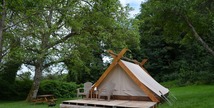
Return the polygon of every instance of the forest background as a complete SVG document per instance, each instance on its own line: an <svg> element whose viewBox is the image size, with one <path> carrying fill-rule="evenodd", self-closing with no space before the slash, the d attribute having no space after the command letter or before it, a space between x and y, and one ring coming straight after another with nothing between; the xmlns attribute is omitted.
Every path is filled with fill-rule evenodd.
<svg viewBox="0 0 214 108"><path fill-rule="evenodd" d="M52 93L59 97L74 97L76 92L76 88L87 81L95 82L108 66L110 62L104 62L104 58L109 56L105 51L110 49L118 53L122 48L129 48L131 51L124 56L140 61L146 58L148 61L145 67L152 76L159 82L172 82L177 86L182 86L196 84L214 84L214 53L213 49L214 39L214 1L210 0L196 0L192 1L184 0L150 0L142 2L140 12L135 18L130 18L129 13L132 9L129 5L125 6L121 5L120 1L116 0L110 0L106 1L100 0L72 0L74 1L65 0L1 0L0 11L0 67L0 97L2 100L9 99L25 99L29 102L36 94L48 93ZM31 78L31 72L25 72L21 74L17 74L23 64L33 71L33 78ZM67 74L60 71L52 73L54 68L62 68L68 70ZM48 92L46 88L51 88Z"/></svg>

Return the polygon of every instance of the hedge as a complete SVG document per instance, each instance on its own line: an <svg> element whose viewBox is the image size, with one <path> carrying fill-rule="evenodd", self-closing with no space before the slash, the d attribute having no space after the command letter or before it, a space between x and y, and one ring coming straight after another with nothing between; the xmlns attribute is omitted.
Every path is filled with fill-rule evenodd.
<svg viewBox="0 0 214 108"><path fill-rule="evenodd" d="M41 82L39 92L38 94L52 94L56 96L58 98L71 98L76 96L76 91L77 93L76 89L79 87L76 83L72 82L63 82L55 80L45 80Z"/></svg>

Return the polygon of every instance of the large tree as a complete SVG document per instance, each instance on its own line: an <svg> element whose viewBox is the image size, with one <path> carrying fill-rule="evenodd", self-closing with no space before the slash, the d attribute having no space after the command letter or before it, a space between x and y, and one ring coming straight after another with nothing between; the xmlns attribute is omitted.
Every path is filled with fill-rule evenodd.
<svg viewBox="0 0 214 108"><path fill-rule="evenodd" d="M25 1L25 4L22 6L25 6L26 10L21 16L26 18L26 19L23 23L22 21L23 27L23 32L19 34L23 36L22 41L23 49L25 50L25 54L24 56L26 57L25 64L30 65L35 67L35 71L34 80L33 84L26 100L31 101L34 96L36 96L38 91L44 70L50 66L57 63L62 62L61 56L58 52L62 49L63 45L68 39L72 37L77 36L80 34L78 27L81 23L80 19L76 18L77 14L77 13L81 12L81 1L77 1L57 0L53 1L49 0L39 1L41 0L35 1Z"/></svg>
<svg viewBox="0 0 214 108"><path fill-rule="evenodd" d="M105 49L110 48L117 48L128 47L127 43L136 43L132 45L138 47L138 35L136 32L137 29L132 24L127 21L129 7L123 8L117 0L103 1L98 0L84 1L54 0L56 1L46 0L35 0L31 1L27 0L18 4L23 9L20 13L20 17L25 20L21 22L21 28L22 32L18 32L17 35L22 36L20 39L22 48L24 52L23 55L25 58L24 63L31 66L35 67L34 81L30 91L26 100L31 101L33 97L37 95L37 94L42 76L46 69L50 66L57 63L64 62L68 65L74 65L69 67L75 68L75 66L80 66L77 68L82 68L84 72L88 72L89 72L89 67L96 66L97 63L102 64L102 55ZM125 41L125 39L130 39L128 40L132 42ZM80 63L81 65L75 65ZM79 69L78 72L82 72Z"/></svg>
<svg viewBox="0 0 214 108"><path fill-rule="evenodd" d="M20 28L20 22L24 20L24 19L19 18L19 8L14 8L15 4L19 1L2 0L1 2L1 6L0 23L0 78L9 82L12 84L15 80L16 75L17 71L20 67L22 63L22 54L21 56L22 50L19 48L21 47L20 38L16 33Z"/></svg>
<svg viewBox="0 0 214 108"><path fill-rule="evenodd" d="M140 25L141 43L145 56L149 58L150 61L147 65L153 73L158 79L166 81L166 77L172 80L181 77L186 80L186 82L202 81L206 81L205 77L212 76L207 74L211 72L211 70L213 59L213 42L214 38L212 37L213 33L213 6L214 2L210 0L196 0L192 1L184 0L149 0L141 5L141 12L137 18L141 23ZM200 75L204 73L204 76ZM201 69L205 66L206 68ZM208 56L207 52L210 54Z"/></svg>
<svg viewBox="0 0 214 108"><path fill-rule="evenodd" d="M12 93L16 90L13 89L13 84L14 84L17 72L20 68L21 64L22 64L23 60L21 45L20 38L18 34L17 33L20 29L20 22L24 20L26 20L19 17L20 10L19 6L17 6L15 5L21 1L19 0L15 0L17 1L11 0L1 0L0 3L0 78L1 82L0 84L0 88L5 88L1 90L0 95L3 97L9 97L8 94L8 93Z"/></svg>
<svg viewBox="0 0 214 108"><path fill-rule="evenodd" d="M0 53L1 67L7 65L10 67L3 68L9 70L4 72L12 75L15 80L16 73L22 63L34 67L35 71L33 84L26 100L31 101L33 97L37 95L37 94L42 76L46 69L55 64L63 62L67 65L68 69L77 75L76 77L81 74L85 74L89 75L89 79L95 79L101 73L97 72L103 69L102 62L103 64L102 58L105 54L104 51L109 48L119 50L125 47L131 46L138 49L139 38L136 27L133 20L128 20L128 12L130 8L121 6L118 0L100 1L102 0L77 0L73 1L67 0L15 0L17 1L9 0L1 0L0 35ZM94 78L93 74L96 74Z"/></svg>
<svg viewBox="0 0 214 108"><path fill-rule="evenodd" d="M213 14L214 7L213 9L214 2L211 0L197 0L193 1L183 0L165 0L161 1L157 0L150 0L143 4L142 5L142 15L145 14L149 15L148 18L155 20L158 22L159 26L163 26L164 34L166 38L168 41L178 39L178 41L182 40L184 41L189 38L195 38L213 57L214 55L213 46L213 42L209 41L214 39L212 38L213 32L212 33L213 28ZM178 37L181 36L178 34L182 34L182 37Z"/></svg>
<svg viewBox="0 0 214 108"><path fill-rule="evenodd" d="M1 12L0 16L1 14L0 19L0 62L1 62L3 54L3 32L5 19L6 15L6 11L5 6L6 8L5 3L5 1L3 0L1 2Z"/></svg>
<svg viewBox="0 0 214 108"><path fill-rule="evenodd" d="M139 49L139 38L137 28L134 20L128 18L128 13L130 9L129 7L122 7L119 1L115 0L111 0L109 1L96 1L86 2L89 3L88 7L85 7L86 11L82 13L82 19L88 19L83 21L84 25L82 27L82 34L84 38L74 37L71 43L76 46L75 48L75 54L73 53L70 57L72 58L67 59L65 62L68 67L69 71L68 80L70 81L74 81L78 83L82 83L86 81L96 81L102 73L105 67L102 59L106 55L105 51L109 49L119 51L125 47L131 47L135 49Z"/></svg>

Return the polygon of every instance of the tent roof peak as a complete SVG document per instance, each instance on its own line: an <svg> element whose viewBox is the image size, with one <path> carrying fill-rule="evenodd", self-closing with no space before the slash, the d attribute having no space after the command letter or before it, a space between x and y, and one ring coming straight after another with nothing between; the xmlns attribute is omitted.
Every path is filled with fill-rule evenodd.
<svg viewBox="0 0 214 108"><path fill-rule="evenodd" d="M120 52L125 51L123 55L118 59L120 59L134 63L140 65L141 67L146 63L148 59L143 59L142 62L138 62L137 60L128 58L123 56L124 55L126 51L130 51L130 52L132 51L126 48L125 48ZM111 56L111 57L115 59L117 57L118 57L119 54L114 53L112 50L107 50L107 51Z"/></svg>

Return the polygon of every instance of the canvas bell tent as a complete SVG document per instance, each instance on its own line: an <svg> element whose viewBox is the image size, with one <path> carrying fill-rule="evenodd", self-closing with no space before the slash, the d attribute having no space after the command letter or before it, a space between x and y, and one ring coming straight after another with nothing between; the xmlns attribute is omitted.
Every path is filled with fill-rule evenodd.
<svg viewBox="0 0 214 108"><path fill-rule="evenodd" d="M100 89L108 87L108 84L111 83L115 84L113 93L113 97L114 99L123 100L147 100L155 102L160 102L164 96L165 97L169 92L169 90L163 86L153 79L143 67L144 62L145 64L145 59L142 63L132 60L121 60L124 58L123 56L128 49L123 49L119 54L115 54L111 51L109 51L109 52L114 59L110 65L98 80L94 85L92 89L93 90L96 86L96 89Z"/></svg>

